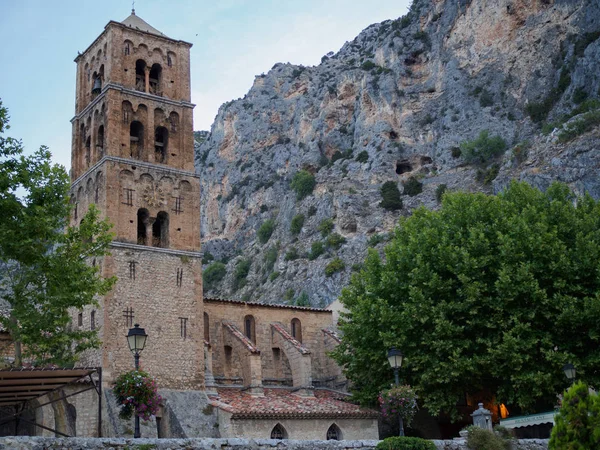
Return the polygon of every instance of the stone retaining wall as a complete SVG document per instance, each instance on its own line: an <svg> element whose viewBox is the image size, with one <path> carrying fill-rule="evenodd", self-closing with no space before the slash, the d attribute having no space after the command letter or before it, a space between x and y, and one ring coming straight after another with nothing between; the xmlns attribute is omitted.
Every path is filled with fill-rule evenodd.
<svg viewBox="0 0 600 450"><path fill-rule="evenodd" d="M292 450L310 449L323 450L373 450L379 441L370 440L358 441L304 441L284 440L220 439L159 439L89 438L62 438L30 437L0 437L0 450L36 450L41 449L64 450L105 450L109 449L124 450L202 450L206 449L223 450L283 450L287 449ZM512 450L548 450L548 440L539 439L516 440ZM435 440L434 443L439 450L466 450L465 440Z"/></svg>

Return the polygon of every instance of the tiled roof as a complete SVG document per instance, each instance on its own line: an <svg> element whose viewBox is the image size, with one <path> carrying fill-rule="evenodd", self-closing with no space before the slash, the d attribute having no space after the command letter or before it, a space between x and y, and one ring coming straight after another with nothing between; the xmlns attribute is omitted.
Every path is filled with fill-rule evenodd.
<svg viewBox="0 0 600 450"><path fill-rule="evenodd" d="M290 335L283 326L279 323L272 323L271 326L282 335L283 339L289 342L303 355L312 353L307 348L303 346L300 342Z"/></svg>
<svg viewBox="0 0 600 450"><path fill-rule="evenodd" d="M252 353L260 354L260 350L253 344L251 340L246 337L234 324L228 321L224 320L223 324L233 335L236 338Z"/></svg>
<svg viewBox="0 0 600 450"><path fill-rule="evenodd" d="M254 302L250 302L234 300L216 298L212 298L204 297L203 300L204 302L217 303L226 303L241 304L249 306L255 306L276 308L301 310L308 311L325 313L332 314L332 311L320 308L307 307L291 305L278 304L272 303Z"/></svg>
<svg viewBox="0 0 600 450"><path fill-rule="evenodd" d="M155 28L150 25L138 16L137 16L133 10L131 15L121 22L122 24L134 29L156 35L166 37L166 36Z"/></svg>
<svg viewBox="0 0 600 450"><path fill-rule="evenodd" d="M286 389L264 389L264 397L256 397L240 389L230 388L218 388L218 397L211 400L211 404L233 414L231 419L289 419L328 418L377 418L380 414L373 410L363 408L343 400L341 394L326 390L314 390L315 397L301 397Z"/></svg>
<svg viewBox="0 0 600 450"><path fill-rule="evenodd" d="M327 329L322 329L322 332L334 339L336 342L341 343L341 339L337 333L333 330Z"/></svg>

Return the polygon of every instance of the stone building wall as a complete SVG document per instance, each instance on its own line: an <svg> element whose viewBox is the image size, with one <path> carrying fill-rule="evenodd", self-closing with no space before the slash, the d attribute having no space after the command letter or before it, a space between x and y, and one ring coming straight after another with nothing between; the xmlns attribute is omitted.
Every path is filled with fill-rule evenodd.
<svg viewBox="0 0 600 450"><path fill-rule="evenodd" d="M67 439L57 438L24 437L8 437L0 439L0 447L15 450L33 450L41 448L51 448L57 450L70 450L76 448L84 448L90 450L102 450L109 448L116 450L127 450L141 446L163 450L198 450L210 448L217 448L223 450L245 449L254 450L271 450L275 447L279 449L302 450L310 449L319 450L374 450L379 441L366 439L337 441L307 440L302 441L294 440L246 439L231 438L227 439L121 439L114 438L100 439L72 438ZM531 439L516 441L512 448L516 450L548 450L548 440ZM432 441L438 450L467 450L464 439L455 441Z"/></svg>
<svg viewBox="0 0 600 450"><path fill-rule="evenodd" d="M263 379L279 380L287 379L291 385L291 370L288 358L282 349L274 346L272 323L281 323L288 333L292 334L291 325L292 319L298 319L301 325L302 345L310 351L313 381L341 375L340 367L331 362L326 353L326 341L328 337L322 330L332 327L331 312L329 311L298 307L283 307L279 305L267 305L204 299L204 310L208 317L209 329L204 338L211 343L213 358L212 366L215 377L241 377L241 358L247 357L244 353L234 351L231 355L226 354L223 320L228 320L244 333L244 321L247 316L253 316L255 327L255 345L260 351Z"/></svg>
<svg viewBox="0 0 600 450"><path fill-rule="evenodd" d="M247 439L269 439L273 429L278 423L283 429L287 440L309 440L317 438L327 440L327 430L335 424L341 433L341 438L345 440L378 440L378 430L377 419L361 419L357 418L349 419L286 419L278 420L256 419L232 419L231 413L219 410L219 429L223 438L242 436Z"/></svg>

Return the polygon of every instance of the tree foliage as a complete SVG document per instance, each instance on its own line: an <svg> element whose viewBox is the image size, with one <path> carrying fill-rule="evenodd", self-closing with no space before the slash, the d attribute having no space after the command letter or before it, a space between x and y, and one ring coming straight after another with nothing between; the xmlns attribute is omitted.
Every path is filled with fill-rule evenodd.
<svg viewBox="0 0 600 450"><path fill-rule="evenodd" d="M556 417L549 444L549 449L554 450L566 449L581 450L600 448L600 395L590 395L588 387L584 382L578 382L566 391L562 400L562 405Z"/></svg>
<svg viewBox="0 0 600 450"><path fill-rule="evenodd" d="M444 412L455 414L456 399L467 393L476 397L485 392L496 396L497 401L531 410L539 403L552 404L565 383L562 365L570 360L588 382L597 386L600 381L600 324L597 319L600 307L600 204L587 195L576 200L566 186L555 183L544 194L524 183L512 183L506 191L497 196L461 193L445 193L439 212L418 208L410 218L402 219L392 241L386 248L384 262L375 250L370 249L364 268L341 293L341 301L349 311L340 324L344 339L333 355L356 388L355 397L363 403L374 404L378 391L390 384L392 373L386 360L386 350L391 347L401 348L406 358L401 371L402 379L415 387L424 406L434 413Z"/></svg>
<svg viewBox="0 0 600 450"><path fill-rule="evenodd" d="M460 150L466 162L473 163L484 163L506 151L507 145L504 139L500 136L490 136L488 130L482 130L476 139L470 141L466 141L460 144Z"/></svg>
<svg viewBox="0 0 600 450"><path fill-rule="evenodd" d="M382 200L379 205L381 207L385 209L390 211L397 210L401 209L403 205L399 190L396 182L392 181L386 181L382 186L380 190Z"/></svg>
<svg viewBox="0 0 600 450"><path fill-rule="evenodd" d="M291 183L291 187L296 193L298 200L302 200L313 192L316 182L314 175L306 170L299 170L294 176Z"/></svg>
<svg viewBox="0 0 600 450"><path fill-rule="evenodd" d="M0 316L0 322L9 332L15 343L15 364L20 366L22 356L30 357L38 364L53 363L63 365L72 364L81 352L99 345L96 330L83 330L72 327L70 308L82 309L85 305L96 305L96 296L106 294L116 280L101 278L99 266L91 263L97 258L108 254L108 246L112 238L109 222L100 219L99 211L92 204L79 226L68 226L71 204L68 199L69 179L64 167L51 164L51 154L45 146L30 155L25 155L21 141L2 135L8 128L8 112L0 103L0 212L0 296L7 304L8 313Z"/></svg>

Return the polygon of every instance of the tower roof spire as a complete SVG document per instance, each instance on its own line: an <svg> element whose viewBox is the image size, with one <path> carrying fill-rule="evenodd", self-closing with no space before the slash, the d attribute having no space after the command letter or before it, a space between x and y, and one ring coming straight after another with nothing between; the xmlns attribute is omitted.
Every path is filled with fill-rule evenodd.
<svg viewBox="0 0 600 450"><path fill-rule="evenodd" d="M131 14L134 15L135 15L135 0L133 0L132 3L132 9Z"/></svg>

